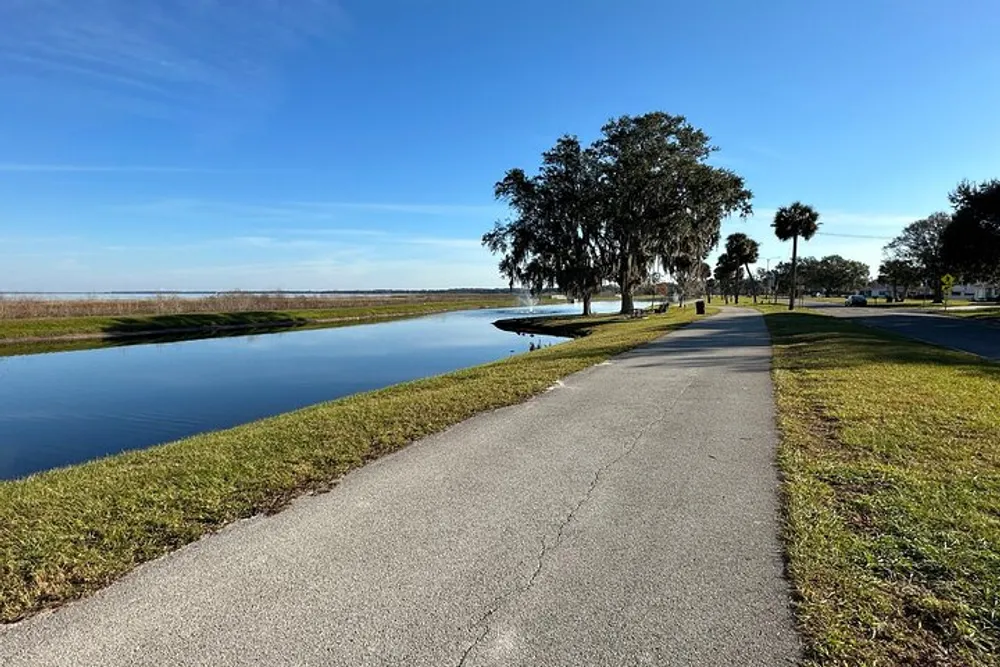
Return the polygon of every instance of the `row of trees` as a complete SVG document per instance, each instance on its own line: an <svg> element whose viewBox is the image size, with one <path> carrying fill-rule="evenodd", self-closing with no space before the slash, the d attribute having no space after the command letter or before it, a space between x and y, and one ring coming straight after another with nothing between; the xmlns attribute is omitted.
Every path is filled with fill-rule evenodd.
<svg viewBox="0 0 1000 667"><path fill-rule="evenodd" d="M514 214L483 236L482 243L501 258L499 269L512 286L520 284L536 292L551 286L582 302L584 315L591 313L591 297L606 283L617 283L622 295L621 313L633 311L633 289L648 281L658 264L668 271L684 292L696 284L703 293L711 279L723 290L736 294L744 275L750 281L752 295L757 298L757 282L749 267L759 259L759 243L742 233L730 234L714 271L705 261L710 251L719 244L723 219L734 214L744 218L752 212L750 192L736 173L706 163L715 148L705 133L688 123L684 117L655 112L639 116L622 116L603 125L599 139L584 147L576 136L564 135L543 156L539 173L530 176L521 168L510 169L495 186L495 197L507 204ZM792 241L791 284L796 284L798 241L811 239L819 225L819 214L811 207L798 202L778 210L772 223L778 239ZM831 279L823 282L834 288L844 281Z"/></svg>
<svg viewBox="0 0 1000 667"><path fill-rule="evenodd" d="M713 274L715 285L723 295L732 295L738 304L740 286L743 282L744 270L755 304L758 296L757 281L750 269L749 265L759 260L759 243L743 234L737 233L729 236L726 242L725 251L718 258ZM790 205L779 209L776 213L772 226L779 240L786 241L791 240L793 244L792 257L787 281L783 280L789 287L800 284L798 277L798 239L809 240L817 232L819 225L819 214L811 207L800 202L795 202ZM789 309L794 309L796 289L790 289ZM773 278L776 276L768 276L765 270L764 278Z"/></svg>
<svg viewBox="0 0 1000 667"><path fill-rule="evenodd" d="M797 274L798 292L822 293L828 296L855 292L867 286L870 280L869 266L863 262L847 259L839 255L831 255L820 258L808 257L798 259ZM791 262L781 262L769 270L761 267L753 274L731 261L728 252L720 255L714 273L714 280L709 286L725 298L732 297L737 303L741 294L756 296L761 294L774 295L781 293L791 294L793 284Z"/></svg>
<svg viewBox="0 0 1000 667"><path fill-rule="evenodd" d="M939 212L910 224L884 248L885 258L881 266L879 279L892 287L894 293L905 297L910 290L920 286L928 286L933 290L935 300L940 301L942 296L941 276L950 273L963 282L1000 282L1000 179L979 183L962 181L948 197L954 209L951 213Z"/></svg>
<svg viewBox="0 0 1000 667"><path fill-rule="evenodd" d="M499 222L483 238L483 244L501 257L499 269L512 285L521 284L535 291L552 286L583 302L583 314L589 314L591 297L606 282L616 283L622 294L621 313L631 313L633 289L647 280L657 263L681 281L706 280L709 270L703 260L720 241L722 219L734 214L745 217L751 213L752 194L735 172L707 164L707 159L715 150L706 134L679 116L656 112L638 116L623 116L603 125L600 138L586 147L574 136L564 136L542 156L541 170L531 177L521 169L510 169L495 187L495 197L508 204L514 215L508 220Z"/></svg>
<svg viewBox="0 0 1000 667"><path fill-rule="evenodd" d="M798 273L798 283L801 289L808 293L822 292L826 296L838 295L857 291L868 285L870 278L870 267L862 262L848 259L836 254L820 258L806 257L799 260ZM786 263L780 263L773 271L775 284L787 288L791 286L791 266Z"/></svg>
<svg viewBox="0 0 1000 667"><path fill-rule="evenodd" d="M757 262L759 257L759 243L742 233L736 233L727 237L724 252L718 257L713 276L723 295L732 294L737 302L739 297L739 286L745 270L751 286L751 293L756 304L757 298L757 284L750 269L749 265Z"/></svg>

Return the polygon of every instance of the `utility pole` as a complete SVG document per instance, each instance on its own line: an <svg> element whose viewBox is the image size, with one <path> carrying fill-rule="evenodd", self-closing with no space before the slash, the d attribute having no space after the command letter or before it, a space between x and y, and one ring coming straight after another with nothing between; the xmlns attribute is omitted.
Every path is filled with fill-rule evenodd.
<svg viewBox="0 0 1000 667"><path fill-rule="evenodd" d="M772 296L772 304L776 306L776 281L770 273L770 261L775 260L781 259L781 256L772 257L766 258L766 271Z"/></svg>

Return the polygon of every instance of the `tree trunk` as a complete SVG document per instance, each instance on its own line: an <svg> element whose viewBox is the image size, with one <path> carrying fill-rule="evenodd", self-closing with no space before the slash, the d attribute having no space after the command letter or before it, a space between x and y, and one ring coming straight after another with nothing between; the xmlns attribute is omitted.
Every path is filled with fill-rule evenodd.
<svg viewBox="0 0 1000 667"><path fill-rule="evenodd" d="M738 273L738 269L734 276L733 285L734 303L739 305L739 300L740 282Z"/></svg>
<svg viewBox="0 0 1000 667"><path fill-rule="evenodd" d="M583 296L583 311L582 315L585 317L592 315L592 307L591 309L592 296L589 292L585 292Z"/></svg>
<svg viewBox="0 0 1000 667"><path fill-rule="evenodd" d="M628 290L623 289L622 294L622 298L620 314L625 315L631 315L634 309L634 303L633 296L630 289Z"/></svg>
<svg viewBox="0 0 1000 667"><path fill-rule="evenodd" d="M632 287L630 281L632 272L630 270L631 259L626 252L623 252L621 263L618 267L618 286L622 293L622 306L618 313L620 315L631 315L633 307L632 298Z"/></svg>
<svg viewBox="0 0 1000 667"><path fill-rule="evenodd" d="M631 258L626 255L622 259L621 265L619 268L619 286L621 290L622 297L620 315L631 315L634 309L633 297L631 291L631 272L630 270Z"/></svg>
<svg viewBox="0 0 1000 667"><path fill-rule="evenodd" d="M757 287L755 279L752 274L749 268L749 264L745 262L745 266L749 280L750 280L753 299L753 303L757 305Z"/></svg>
<svg viewBox="0 0 1000 667"><path fill-rule="evenodd" d="M789 310L794 310L795 302L795 298L797 290L797 234L793 236L793 249L792 262L791 281L789 301Z"/></svg>

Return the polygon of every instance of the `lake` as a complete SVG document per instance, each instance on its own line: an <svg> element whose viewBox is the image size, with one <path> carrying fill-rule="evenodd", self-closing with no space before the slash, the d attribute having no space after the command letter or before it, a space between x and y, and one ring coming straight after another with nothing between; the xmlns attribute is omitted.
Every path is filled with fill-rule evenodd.
<svg viewBox="0 0 1000 667"><path fill-rule="evenodd" d="M10 479L127 450L167 442L201 432L221 429L336 398L484 363L527 351L530 344L556 344L563 339L542 336L528 337L497 330L491 323L497 319L526 316L526 308L463 311L377 324L0 358L0 479ZM576 313L580 306L535 307L535 314ZM595 302L596 312L616 312L618 302Z"/></svg>

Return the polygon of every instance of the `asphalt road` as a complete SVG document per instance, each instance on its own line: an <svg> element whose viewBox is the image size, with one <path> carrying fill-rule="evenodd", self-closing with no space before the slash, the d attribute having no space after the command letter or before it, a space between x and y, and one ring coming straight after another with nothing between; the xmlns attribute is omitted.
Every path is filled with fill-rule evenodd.
<svg viewBox="0 0 1000 667"><path fill-rule="evenodd" d="M1000 362L1000 327L967 319L901 308L847 307L837 304L807 301L806 305L838 317L849 318L867 326L878 328L925 342L971 353Z"/></svg>
<svg viewBox="0 0 1000 667"><path fill-rule="evenodd" d="M707 319L613 361L574 375L536 400L476 417L349 475L330 493L300 500L276 516L245 521L144 567L89 599L0 630L0 665L64 666L167 665L742 665L793 665L800 655L780 549L769 340L760 315L741 309Z"/></svg>

